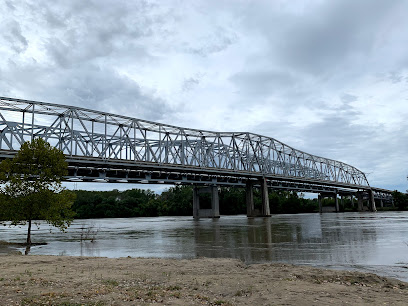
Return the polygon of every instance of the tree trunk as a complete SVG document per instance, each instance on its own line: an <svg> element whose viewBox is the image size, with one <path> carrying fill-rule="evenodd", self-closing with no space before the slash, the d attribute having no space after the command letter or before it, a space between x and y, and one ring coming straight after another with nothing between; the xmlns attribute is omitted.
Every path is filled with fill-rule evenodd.
<svg viewBox="0 0 408 306"><path fill-rule="evenodd" d="M26 245L29 246L31 246L31 218L28 222L28 226L27 239Z"/></svg>

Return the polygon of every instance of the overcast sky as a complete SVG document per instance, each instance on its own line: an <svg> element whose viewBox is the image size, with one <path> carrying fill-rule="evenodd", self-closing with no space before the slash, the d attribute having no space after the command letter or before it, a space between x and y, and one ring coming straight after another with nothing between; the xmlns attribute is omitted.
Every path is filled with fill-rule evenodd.
<svg viewBox="0 0 408 306"><path fill-rule="evenodd" d="M313 154L346 162L365 172L372 186L403 191L407 190L408 158L408 11L408 1L389 0L271 1L208 0L196 1L128 1L109 0L29 1L0 0L0 95L18 98L79 106L186 127L219 131L248 131L272 137L296 148ZM110 184L100 184L100 189L118 188ZM140 185L121 185L120 190Z"/></svg>

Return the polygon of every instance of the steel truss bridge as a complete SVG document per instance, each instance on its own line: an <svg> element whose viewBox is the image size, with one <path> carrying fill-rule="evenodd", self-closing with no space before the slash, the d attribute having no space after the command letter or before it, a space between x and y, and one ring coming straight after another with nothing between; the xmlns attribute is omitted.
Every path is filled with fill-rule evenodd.
<svg viewBox="0 0 408 306"><path fill-rule="evenodd" d="M246 132L216 132L185 128L77 107L3 97L0 97L0 159L13 157L24 142L40 137L65 153L69 168L69 174L65 179L71 181L91 181L114 182L189 184L209 186L233 186L264 185L269 188L326 194L354 194L358 192L371 195L377 199L389 200L391 191L370 186L364 173L351 165L338 161L309 154L293 148L273 138Z"/></svg>

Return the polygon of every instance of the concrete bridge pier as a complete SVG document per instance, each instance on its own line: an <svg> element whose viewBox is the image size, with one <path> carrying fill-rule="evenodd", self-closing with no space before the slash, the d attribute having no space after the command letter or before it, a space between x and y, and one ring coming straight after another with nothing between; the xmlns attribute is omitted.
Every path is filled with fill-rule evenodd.
<svg viewBox="0 0 408 306"><path fill-rule="evenodd" d="M339 212L339 204L337 190L334 195L335 203L335 212Z"/></svg>
<svg viewBox="0 0 408 306"><path fill-rule="evenodd" d="M371 188L369 191L369 208L372 212L376 212L377 211L375 202L374 193Z"/></svg>
<svg viewBox="0 0 408 306"><path fill-rule="evenodd" d="M219 203L218 188L215 184L214 186L204 187L202 188L194 187L193 192L193 219L206 218L220 218L219 207ZM211 195L211 208L205 209L200 208L200 199L199 194L210 193Z"/></svg>
<svg viewBox="0 0 408 306"><path fill-rule="evenodd" d="M357 201L358 199L357 205L357 209L359 212L363 211L363 195L361 191L358 191L357 194Z"/></svg>
<svg viewBox="0 0 408 306"><path fill-rule="evenodd" d="M270 217L271 216L270 212L269 199L269 195L267 183L266 179L263 177L261 180L261 188L262 202L262 206L261 210L262 216L266 217Z"/></svg>
<svg viewBox="0 0 408 306"><path fill-rule="evenodd" d="M252 182L248 180L246 183L246 199L247 213L247 217L254 217L255 215L254 203L253 192L253 182Z"/></svg>
<svg viewBox="0 0 408 306"><path fill-rule="evenodd" d="M369 211L376 212L376 205L374 196L374 192L370 189L368 190L363 191L359 191L357 192L358 204L358 211L364 211L364 195L367 196L368 194L367 203L367 208Z"/></svg>
<svg viewBox="0 0 408 306"><path fill-rule="evenodd" d="M339 204L337 195L337 191L333 193L319 193L318 196L319 212L323 214L323 210L325 210L325 212L339 212ZM323 199L327 197L329 198L333 197L335 202L334 207L325 207L325 209L323 209L322 202Z"/></svg>
<svg viewBox="0 0 408 306"><path fill-rule="evenodd" d="M318 196L319 213L320 213L324 212L322 210L322 196L320 192L318 195Z"/></svg>
<svg viewBox="0 0 408 306"><path fill-rule="evenodd" d="M271 216L270 211L269 200L269 196L267 183L265 178L261 178L263 179L260 179L260 187L262 202L262 206L260 210L259 209L255 209L254 205L253 190L254 182L249 180L246 183L246 196L247 212L247 216L250 217L269 217Z"/></svg>

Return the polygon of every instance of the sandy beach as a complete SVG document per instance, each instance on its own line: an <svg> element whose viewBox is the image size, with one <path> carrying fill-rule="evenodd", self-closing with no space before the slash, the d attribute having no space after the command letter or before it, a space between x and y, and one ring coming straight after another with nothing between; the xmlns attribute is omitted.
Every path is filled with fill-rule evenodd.
<svg viewBox="0 0 408 306"><path fill-rule="evenodd" d="M408 297L408 283L371 274L355 272L328 270L282 264L259 264L247 265L238 260L230 259L214 259L202 258L190 260L163 259L127 258L114 259L110 258L21 255L0 255L0 305L148 305L152 304L173 305L341 305L349 304L354 305L372 304L377 305L407 305Z"/></svg>

